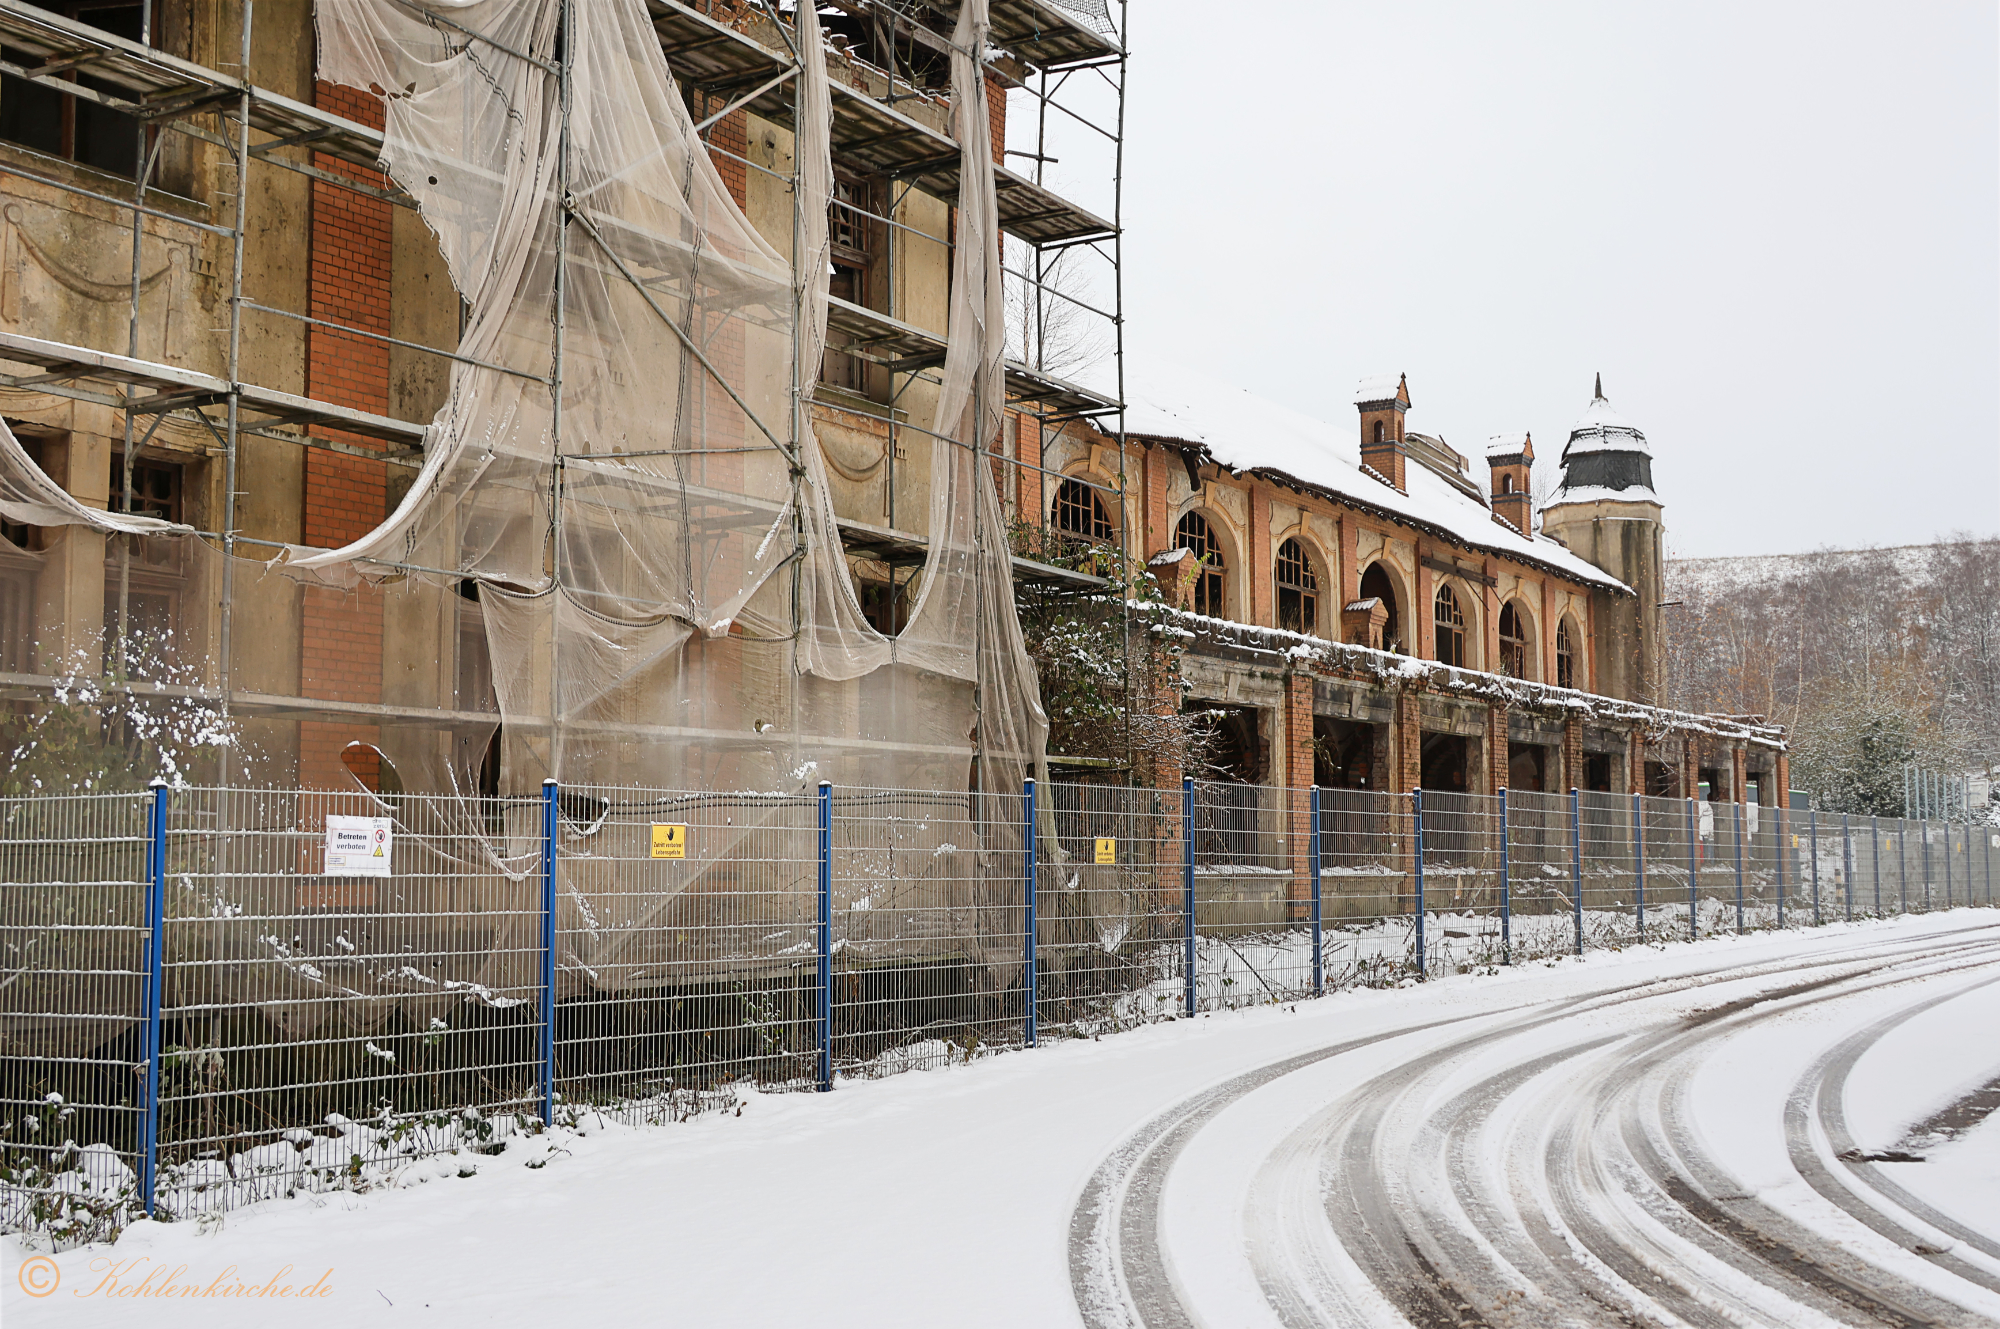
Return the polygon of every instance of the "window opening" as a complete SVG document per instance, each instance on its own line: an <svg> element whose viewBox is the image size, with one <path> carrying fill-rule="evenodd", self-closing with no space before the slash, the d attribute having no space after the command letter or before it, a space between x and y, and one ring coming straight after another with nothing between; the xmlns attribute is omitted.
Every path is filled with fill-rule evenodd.
<svg viewBox="0 0 2000 1329"><path fill-rule="evenodd" d="M1501 650L1501 672L1516 678L1528 678L1528 644L1522 616L1510 601L1501 611L1498 624Z"/></svg>
<svg viewBox="0 0 2000 1329"><path fill-rule="evenodd" d="M1198 513L1190 512L1181 519L1176 530L1176 546L1190 551L1199 560L1193 585L1193 608L1195 612L1212 617L1225 617L1225 564L1222 551L1208 522Z"/></svg>
<svg viewBox="0 0 2000 1329"><path fill-rule="evenodd" d="M1559 622L1556 641L1556 658L1557 686L1564 688L1575 688L1575 650L1571 622L1567 617Z"/></svg>
<svg viewBox="0 0 2000 1329"><path fill-rule="evenodd" d="M1439 662L1460 667L1465 666L1465 620L1458 598L1448 586L1440 586L1435 599L1434 619L1435 635L1435 657Z"/></svg>
<svg viewBox="0 0 2000 1329"><path fill-rule="evenodd" d="M875 253L874 191L867 180L836 170L829 207L830 296L864 308L874 308L872 296ZM868 362L839 349L831 339L824 355L821 378L828 385L865 396L868 390Z"/></svg>
<svg viewBox="0 0 2000 1329"><path fill-rule="evenodd" d="M1090 486L1078 479L1064 479L1057 489L1054 501L1055 526L1064 534L1095 542L1109 541L1113 538L1114 529L1100 495Z"/></svg>
<svg viewBox="0 0 2000 1329"><path fill-rule="evenodd" d="M1380 600L1388 615L1383 629L1384 648L1391 651L1401 651L1398 608L1392 582L1380 563L1372 563L1364 572L1359 584L1359 594L1362 599L1374 598Z"/></svg>
<svg viewBox="0 0 2000 1329"><path fill-rule="evenodd" d="M1306 550L1298 539L1292 538L1283 542L1279 548L1276 563L1278 626L1287 631L1310 633L1317 628L1317 579Z"/></svg>
<svg viewBox="0 0 2000 1329"><path fill-rule="evenodd" d="M0 76L0 139L129 179L136 174L141 128L139 122L128 115L14 76ZM136 43L143 32L143 5L127 0L44 0L35 7L73 19ZM127 100L133 93L72 69L52 76ZM44 59L16 48L0 48L0 57L13 65L33 69L45 63Z"/></svg>
<svg viewBox="0 0 2000 1329"><path fill-rule="evenodd" d="M891 579L866 578L858 580L857 589L864 617L881 635L893 637L900 633L906 624L907 614L907 598L904 587L898 585Z"/></svg>

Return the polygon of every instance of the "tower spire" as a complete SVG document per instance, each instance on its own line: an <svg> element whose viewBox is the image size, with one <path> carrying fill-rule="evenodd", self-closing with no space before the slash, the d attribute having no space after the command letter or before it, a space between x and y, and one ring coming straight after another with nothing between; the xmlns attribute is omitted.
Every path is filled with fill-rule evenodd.
<svg viewBox="0 0 2000 1329"><path fill-rule="evenodd" d="M1601 370L1596 375L1595 394L1595 399L1601 400L1605 397L1602 391L1602 381Z"/></svg>

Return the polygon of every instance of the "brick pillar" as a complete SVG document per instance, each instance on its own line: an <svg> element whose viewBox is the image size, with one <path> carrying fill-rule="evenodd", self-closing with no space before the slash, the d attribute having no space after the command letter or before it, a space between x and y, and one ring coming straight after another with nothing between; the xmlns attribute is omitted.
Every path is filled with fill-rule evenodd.
<svg viewBox="0 0 2000 1329"><path fill-rule="evenodd" d="M1583 772L1582 722L1573 716L1565 718L1562 745L1562 781L1559 788L1562 792L1581 787Z"/></svg>
<svg viewBox="0 0 2000 1329"><path fill-rule="evenodd" d="M747 156L747 114L740 110L726 115L710 129L707 139L713 164L739 209L747 209L748 166L743 159ZM697 119L703 119L723 109L728 104L729 96L704 94L697 97L697 105L701 108Z"/></svg>
<svg viewBox="0 0 2000 1329"><path fill-rule="evenodd" d="M1351 514L1343 514L1337 520L1341 609L1359 599L1358 528Z"/></svg>
<svg viewBox="0 0 2000 1329"><path fill-rule="evenodd" d="M1787 752L1781 751L1776 755L1774 779L1777 783L1775 806L1789 808L1789 760Z"/></svg>
<svg viewBox="0 0 2000 1329"><path fill-rule="evenodd" d="M1699 775L1699 753L1697 740L1693 734L1685 734L1683 739L1682 782L1681 795L1686 798L1693 798L1697 795Z"/></svg>
<svg viewBox="0 0 2000 1329"><path fill-rule="evenodd" d="M390 332L392 205L330 184L314 182L308 256L311 317L386 335ZM307 587L302 593L301 694L308 698L380 704L384 621L379 596L365 589L349 592ZM358 539L379 524L386 512L387 472L382 461L310 448L305 452L302 539L308 545L331 548ZM388 414L390 364L388 343L313 325L307 337L307 396L377 414ZM299 725L299 778L302 786L351 788L341 754L351 742L378 744L382 735L375 724L309 720ZM377 129L383 122L381 103L366 92L322 82L316 85L316 104ZM381 174L315 153L316 168L379 186L388 184ZM315 427L313 433L379 452L377 441ZM371 763L357 775L372 788L380 776Z"/></svg>
<svg viewBox="0 0 2000 1329"><path fill-rule="evenodd" d="M1510 743L1508 725L1509 708L1503 701L1489 704L1486 737L1488 781L1488 792L1495 795L1508 784Z"/></svg>
<svg viewBox="0 0 2000 1329"><path fill-rule="evenodd" d="M1295 923L1310 917L1310 855L1311 851L1309 789L1314 782L1313 674L1304 671L1287 674L1285 682L1285 744L1284 782L1288 789L1292 879L1289 892L1288 918Z"/></svg>
<svg viewBox="0 0 2000 1329"><path fill-rule="evenodd" d="M1740 803L1745 802L1747 778L1746 760L1747 754L1742 745L1736 744L1731 748L1732 768L1732 801Z"/></svg>
<svg viewBox="0 0 2000 1329"><path fill-rule="evenodd" d="M1646 780L1646 745L1643 731L1634 728L1628 735L1629 769L1629 779L1628 792L1647 793Z"/></svg>
<svg viewBox="0 0 2000 1329"><path fill-rule="evenodd" d="M1484 609L1482 643L1479 667L1491 673L1502 673L1499 638L1499 617L1501 604L1496 584L1497 562L1489 557L1484 559L1482 565L1485 582L1482 591Z"/></svg>
<svg viewBox="0 0 2000 1329"><path fill-rule="evenodd" d="M1183 889L1182 860L1182 794L1183 768L1171 754L1152 754L1153 786L1161 792L1160 813L1153 831L1156 841L1156 889L1160 908L1176 912L1182 907ZM1155 715L1175 715L1180 709L1180 695L1174 678L1166 677L1157 650L1148 643L1145 648L1152 653L1151 667L1147 671L1148 686L1139 703Z"/></svg>
<svg viewBox="0 0 2000 1329"><path fill-rule="evenodd" d="M1409 608L1409 616L1404 626L1406 639L1414 655L1422 659L1436 659L1434 608L1433 599L1435 592L1431 571L1423 561L1426 546L1419 540L1414 543L1417 559L1415 603Z"/></svg>
<svg viewBox="0 0 2000 1329"><path fill-rule="evenodd" d="M1256 625L1275 626L1276 621L1273 603L1273 560L1270 535L1270 513L1268 493L1262 485L1253 480L1248 488L1248 527L1242 559L1246 581L1247 620Z"/></svg>

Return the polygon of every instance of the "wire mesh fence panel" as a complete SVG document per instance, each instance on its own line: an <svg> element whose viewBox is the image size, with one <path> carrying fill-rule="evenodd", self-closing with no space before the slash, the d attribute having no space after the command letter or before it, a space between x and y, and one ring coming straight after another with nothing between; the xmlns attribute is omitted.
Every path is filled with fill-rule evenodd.
<svg viewBox="0 0 2000 1329"><path fill-rule="evenodd" d="M982 1049L1021 1044L1025 1036L1026 882L1026 802L1020 791L964 793L838 788L832 798L832 1043L834 1067L847 1076L874 1076L969 1059Z"/></svg>
<svg viewBox="0 0 2000 1329"><path fill-rule="evenodd" d="M1182 798L1180 792L1079 783L1051 783L1037 789L1037 962L1038 1028L1040 1037L1084 1037L1178 1015L1184 1004L1184 943Z"/></svg>
<svg viewBox="0 0 2000 1329"><path fill-rule="evenodd" d="M1500 798L1491 796L1425 790L1422 800L1425 907L1430 919L1425 931L1426 973L1441 976L1500 963L1503 957L1503 890Z"/></svg>
<svg viewBox="0 0 2000 1329"><path fill-rule="evenodd" d="M1226 1009L1312 995L1312 936L1310 924L1309 790L1196 781L1192 791L1197 1003L1204 1009Z"/></svg>
<svg viewBox="0 0 2000 1329"><path fill-rule="evenodd" d="M144 1109L145 915L150 838L147 794L106 794L0 800L0 1097L0 1231L42 1230L67 1244L107 1238L132 1215L138 1190Z"/></svg>
<svg viewBox="0 0 2000 1329"><path fill-rule="evenodd" d="M1736 931L1738 925L1737 906L1739 879L1737 854L1741 821L1735 803L1695 801L1696 834L1696 902L1698 934L1704 936Z"/></svg>
<svg viewBox="0 0 2000 1329"><path fill-rule="evenodd" d="M817 1052L817 803L811 795L659 791L564 786L559 797L555 1054L558 1087L564 1104L608 1108L645 1119L682 1117L735 1094L730 1083L748 1079L768 1088L811 1086Z"/></svg>
<svg viewBox="0 0 2000 1329"><path fill-rule="evenodd" d="M1320 862L1323 966L1327 988L1394 982L1416 972L1413 855L1411 801L1408 795L1341 789L1321 789Z"/></svg>
<svg viewBox="0 0 2000 1329"><path fill-rule="evenodd" d="M1642 795L1639 800L1644 872L1645 935L1648 940L1684 938L1698 931L1698 912L1692 891L1699 836L1694 804L1690 800Z"/></svg>
<svg viewBox="0 0 2000 1329"><path fill-rule="evenodd" d="M1631 796L1585 790L1577 795L1577 835L1582 855L1582 891L1587 946L1617 946L1632 943L1638 936L1641 903L1637 829Z"/></svg>
<svg viewBox="0 0 2000 1329"><path fill-rule="evenodd" d="M1737 805L1743 833L1743 867L1745 923L1751 929L1776 927L1780 921L1778 907L1779 847L1784 810L1771 806L1746 803Z"/></svg>
<svg viewBox="0 0 2000 1329"><path fill-rule="evenodd" d="M1516 962L1575 952L1577 945L1575 829L1570 796L1564 794L1509 790L1509 848L1512 950Z"/></svg>
<svg viewBox="0 0 2000 1329"><path fill-rule="evenodd" d="M539 1111L542 923L538 803L384 793L190 789L173 794L167 836L160 1118L160 1205L176 1217L379 1178L424 1158L487 1147Z"/></svg>

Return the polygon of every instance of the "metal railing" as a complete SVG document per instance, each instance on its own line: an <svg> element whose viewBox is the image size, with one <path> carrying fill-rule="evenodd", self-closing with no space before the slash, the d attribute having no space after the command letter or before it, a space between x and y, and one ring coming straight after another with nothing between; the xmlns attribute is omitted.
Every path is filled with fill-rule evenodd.
<svg viewBox="0 0 2000 1329"><path fill-rule="evenodd" d="M0 1225L71 1243L103 1238L142 1213L182 1219L275 1196L384 1183L413 1168L464 1169L498 1144L592 1112L660 1122L735 1103L743 1085L803 1091L1166 1019L1643 942L1993 902L1996 829L1624 795L1503 791L1495 795L1269 788L1187 781L1179 791L1056 782L1004 793L841 788L770 794L555 786L516 799L202 787L0 801Z"/></svg>

